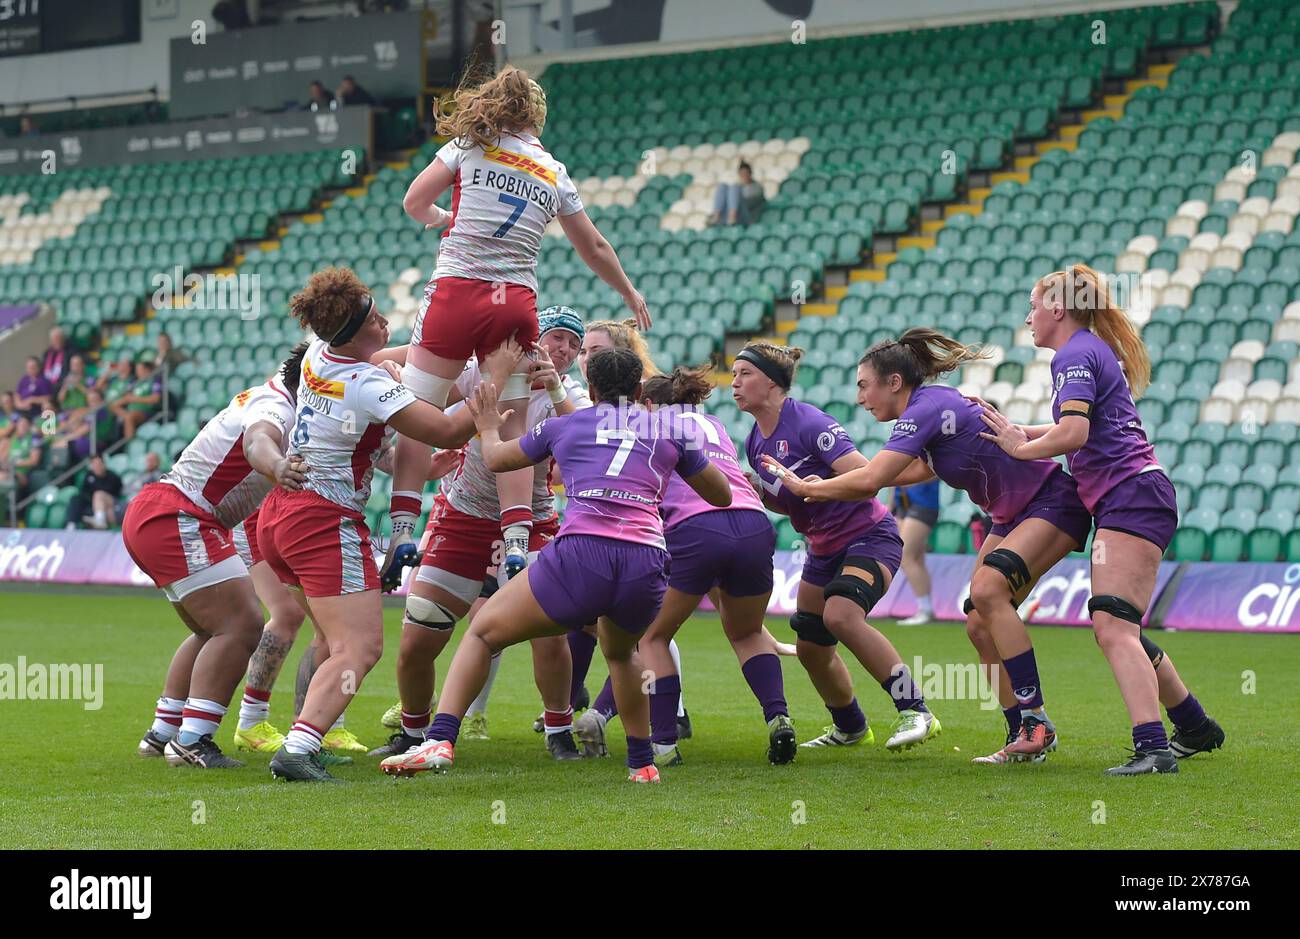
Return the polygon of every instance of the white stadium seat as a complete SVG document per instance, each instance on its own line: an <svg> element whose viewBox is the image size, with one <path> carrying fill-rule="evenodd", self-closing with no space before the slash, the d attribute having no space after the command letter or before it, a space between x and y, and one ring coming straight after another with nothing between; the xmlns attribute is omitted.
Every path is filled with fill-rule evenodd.
<svg viewBox="0 0 1300 939"><path fill-rule="evenodd" d="M1215 249L1211 258L1211 267L1235 270L1240 270L1243 262L1243 253L1236 248L1226 244Z"/></svg>
<svg viewBox="0 0 1300 939"><path fill-rule="evenodd" d="M1201 410L1201 421L1208 423L1232 423L1234 419L1235 409L1233 402L1217 398L1211 398L1204 403Z"/></svg>
<svg viewBox="0 0 1300 939"><path fill-rule="evenodd" d="M1280 399L1273 408L1272 417L1273 421L1279 423L1300 423L1300 397Z"/></svg>
<svg viewBox="0 0 1300 939"><path fill-rule="evenodd" d="M1273 409L1273 402L1256 398L1247 398L1239 403L1234 420L1238 422L1247 422L1253 424L1260 424L1269 422Z"/></svg>
<svg viewBox="0 0 1300 939"><path fill-rule="evenodd" d="M1013 398L1009 401L998 402L1003 404L1003 412L1012 423L1023 424L1028 424L1033 421L1036 408L1036 402Z"/></svg>
<svg viewBox="0 0 1300 939"><path fill-rule="evenodd" d="M1221 381L1230 381L1240 383L1242 387L1241 393L1238 397L1244 395L1244 385L1253 379L1254 365L1254 360L1242 358L1230 358L1223 363L1220 371Z"/></svg>
<svg viewBox="0 0 1300 939"><path fill-rule="evenodd" d="M1252 382L1246 389L1246 398L1256 398L1271 402L1277 401L1281 397L1282 383L1274 379L1262 379Z"/></svg>
<svg viewBox="0 0 1300 939"><path fill-rule="evenodd" d="M1257 235L1261 227L1262 217L1250 214L1238 214L1229 219L1229 233L1244 233L1252 236Z"/></svg>
<svg viewBox="0 0 1300 939"><path fill-rule="evenodd" d="M1181 204L1178 208L1176 214L1180 216L1184 216L1198 220L1202 219L1207 213L1209 207L1207 203L1202 200L1190 200Z"/></svg>
<svg viewBox="0 0 1300 939"><path fill-rule="evenodd" d="M1281 319L1275 325L1273 335L1274 340L1281 341L1289 341L1300 342L1300 319Z"/></svg>
<svg viewBox="0 0 1300 939"><path fill-rule="evenodd" d="M1155 237L1150 235L1139 235L1131 239L1125 250L1139 253L1146 257L1148 257L1157 250L1159 243Z"/></svg>
<svg viewBox="0 0 1300 939"><path fill-rule="evenodd" d="M1245 398L1246 385L1242 380L1224 377L1212 387L1211 397L1237 402Z"/></svg>
<svg viewBox="0 0 1300 939"><path fill-rule="evenodd" d="M1265 344L1258 340L1241 340L1231 348L1230 357L1244 359L1253 363L1263 357Z"/></svg>
<svg viewBox="0 0 1300 939"><path fill-rule="evenodd" d="M1217 184L1214 193L1215 201L1232 201L1239 202L1246 198L1247 184L1226 179Z"/></svg>
<svg viewBox="0 0 1300 939"><path fill-rule="evenodd" d="M1198 220L1189 216L1173 215L1166 224L1166 235L1171 236L1191 238L1197 233L1200 224Z"/></svg>

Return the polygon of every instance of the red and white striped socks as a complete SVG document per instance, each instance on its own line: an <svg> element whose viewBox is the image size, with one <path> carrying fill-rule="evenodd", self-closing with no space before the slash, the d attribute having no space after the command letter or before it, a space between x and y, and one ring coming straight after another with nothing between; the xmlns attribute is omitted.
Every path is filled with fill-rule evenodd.
<svg viewBox="0 0 1300 939"><path fill-rule="evenodd" d="M317 754L321 749L323 736L325 732L309 723L299 719L293 725L285 740L284 747L288 752L298 754Z"/></svg>
<svg viewBox="0 0 1300 939"><path fill-rule="evenodd" d="M203 736L215 734L228 709L226 705L210 700L190 697L186 700L182 712L179 733L179 744L189 746Z"/></svg>
<svg viewBox="0 0 1300 939"><path fill-rule="evenodd" d="M154 720L151 730L157 736L165 740L171 740L181 728L183 708L185 704L184 700L161 696L157 699Z"/></svg>
<svg viewBox="0 0 1300 939"><path fill-rule="evenodd" d="M244 690L239 713L238 727L242 730L247 730L259 723L269 719L269 702L271 695L270 690L263 691L246 685Z"/></svg>
<svg viewBox="0 0 1300 939"><path fill-rule="evenodd" d="M564 711L558 711L544 710L543 714L546 736L572 730L574 709L570 706Z"/></svg>
<svg viewBox="0 0 1300 939"><path fill-rule="evenodd" d="M422 739L431 723L431 709L420 713L407 712L403 710L401 716L402 732L409 736Z"/></svg>

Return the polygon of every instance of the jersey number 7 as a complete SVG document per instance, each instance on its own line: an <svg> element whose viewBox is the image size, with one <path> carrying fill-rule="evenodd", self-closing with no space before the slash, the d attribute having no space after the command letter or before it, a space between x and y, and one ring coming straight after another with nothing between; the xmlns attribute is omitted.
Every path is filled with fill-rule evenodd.
<svg viewBox="0 0 1300 939"><path fill-rule="evenodd" d="M619 440L618 449L605 473L606 476L618 476L623 468L635 442L635 434L629 430L617 430L602 428L598 428L596 432L596 443L601 444L607 444Z"/></svg>
<svg viewBox="0 0 1300 939"><path fill-rule="evenodd" d="M521 198L504 194L499 194L498 201L513 207L513 211L504 223L493 233L493 237L502 238L514 226L527 205L527 201Z"/></svg>

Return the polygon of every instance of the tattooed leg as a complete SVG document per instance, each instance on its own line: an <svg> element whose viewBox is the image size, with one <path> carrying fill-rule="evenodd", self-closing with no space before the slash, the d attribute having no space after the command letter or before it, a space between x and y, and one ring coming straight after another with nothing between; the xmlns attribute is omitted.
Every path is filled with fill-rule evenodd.
<svg viewBox="0 0 1300 939"><path fill-rule="evenodd" d="M247 685L251 688L261 691L270 692L293 644L293 638L285 639L273 632L268 623L249 663Z"/></svg>

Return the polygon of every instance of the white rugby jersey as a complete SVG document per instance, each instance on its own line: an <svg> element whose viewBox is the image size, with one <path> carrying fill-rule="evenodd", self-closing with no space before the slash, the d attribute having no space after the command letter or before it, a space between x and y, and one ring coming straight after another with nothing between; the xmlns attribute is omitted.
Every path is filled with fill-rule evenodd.
<svg viewBox="0 0 1300 939"><path fill-rule="evenodd" d="M557 215L571 215L583 210L581 199L563 164L551 156L534 136L526 134L505 134L492 149L474 145L465 150L454 139L443 146L436 155L454 174L452 220L442 234L434 277L450 276L523 285L537 291L535 270L544 230Z"/></svg>
<svg viewBox="0 0 1300 939"><path fill-rule="evenodd" d="M501 513L495 474L486 467L483 459L480 439L476 435L467 445L462 463L456 472L442 479L442 490L448 501L457 511L479 518L499 520ZM555 516L550 475L553 460L534 466L534 483L532 493L532 511L534 520L540 521ZM544 388L530 392L525 424L530 428L555 415L555 407ZM471 357L455 386L467 398L482 380L477 361ZM585 389L566 375L561 380L575 409L590 407L592 403Z"/></svg>
<svg viewBox="0 0 1300 939"><path fill-rule="evenodd" d="M289 448L304 457L309 467L304 487L351 511L362 513L368 500L375 463L381 455L386 439L394 433L387 425L388 418L416 400L415 395L378 366L331 353L325 340L315 339L303 359L295 424Z"/></svg>
<svg viewBox="0 0 1300 939"><path fill-rule="evenodd" d="M275 484L252 468L244 456L243 433L256 423L266 421L280 428L284 453L294 419L295 402L277 375L265 383L236 395L227 407L208 422L161 480L178 488L195 504L214 515L225 526L232 529L257 509Z"/></svg>

